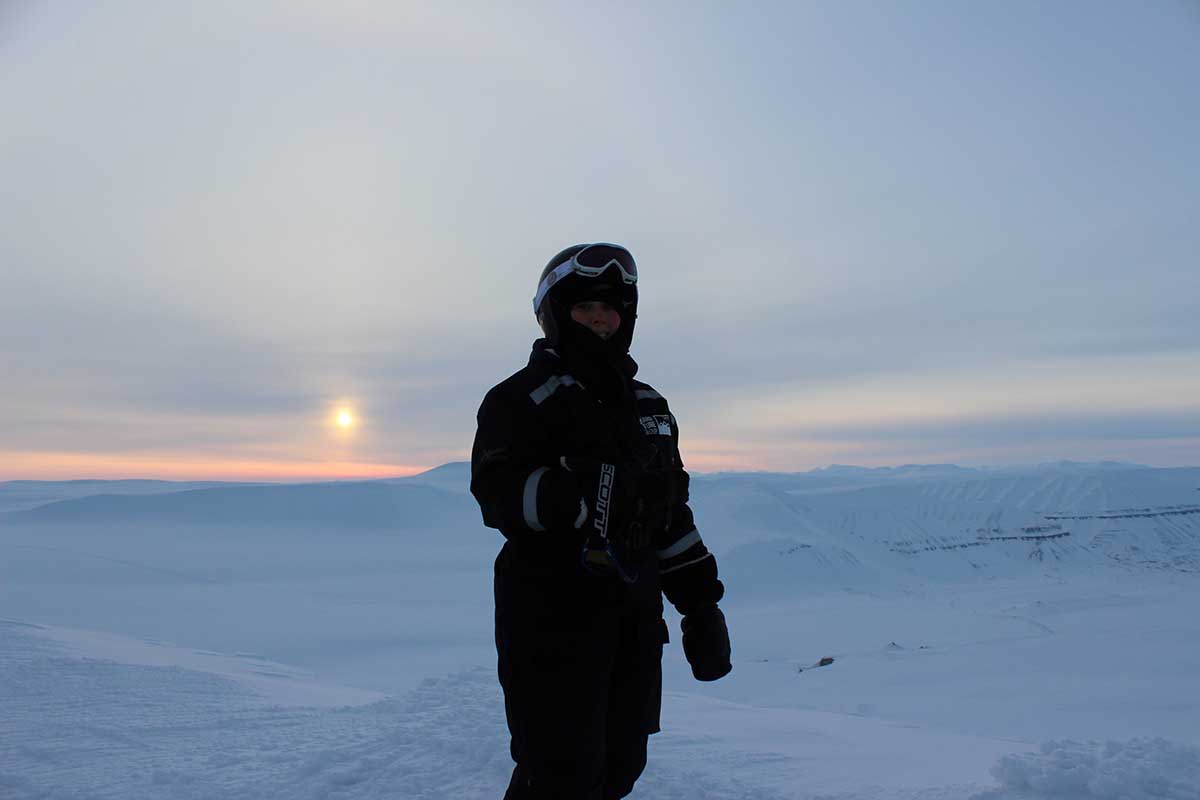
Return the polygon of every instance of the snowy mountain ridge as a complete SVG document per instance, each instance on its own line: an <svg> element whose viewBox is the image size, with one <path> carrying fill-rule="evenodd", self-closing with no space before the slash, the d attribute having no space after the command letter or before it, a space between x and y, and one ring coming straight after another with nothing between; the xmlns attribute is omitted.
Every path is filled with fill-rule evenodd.
<svg viewBox="0 0 1200 800"><path fill-rule="evenodd" d="M1074 569L1102 565L1200 572L1200 468L1160 469L1133 465L1057 463L1033 467L984 470L946 465L913 465L878 469L833 467L806 473L721 473L695 476L690 499L709 547L721 557L723 572L742 579L757 591L788 591L814 585L859 585L906 582L914 578L969 579L1043 569ZM480 523L478 509L466 490L470 465L457 461L408 478L358 482L216 486L146 494L144 486L134 485L138 493L107 493L56 501L21 511L0 512L0 525L119 525L269 527L318 530L363 529L404 532L462 531L445 543L493 551L499 542Z"/></svg>
<svg viewBox="0 0 1200 800"><path fill-rule="evenodd" d="M183 482L147 479L105 480L89 479L61 481L27 480L0 481L0 512L29 509L55 501L105 494L137 495L175 492L193 489L260 484L214 481L193 481Z"/></svg>
<svg viewBox="0 0 1200 800"><path fill-rule="evenodd" d="M26 510L0 513L0 524L84 524L92 526L119 523L147 523L201 525L289 525L311 527L349 527L394 528L435 527L464 522L462 498L438 487L418 483L395 485L373 482L338 483L239 485L144 494L108 493L55 501Z"/></svg>
<svg viewBox="0 0 1200 800"><path fill-rule="evenodd" d="M861 572L871 574L870 583L903 581L918 577L966 579L1048 569L1065 570L1102 565L1200 572L1200 469L1066 469L1057 464L1053 469L1010 470L997 474L970 472L960 478L827 481L802 475L695 482L693 496L702 529L737 532L722 570L748 580L746 584L768 592L789 583L782 578L763 582L762 573L790 573L823 585L852 585L864 582Z"/></svg>

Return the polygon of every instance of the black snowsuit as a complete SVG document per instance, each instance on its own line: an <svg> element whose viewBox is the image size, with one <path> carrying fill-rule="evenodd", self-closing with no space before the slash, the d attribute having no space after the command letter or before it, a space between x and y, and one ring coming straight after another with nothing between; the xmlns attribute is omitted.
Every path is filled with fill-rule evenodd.
<svg viewBox="0 0 1200 800"><path fill-rule="evenodd" d="M679 456L677 426L665 399L647 384L632 380L633 366L619 394L595 392L569 372L565 359L538 339L527 366L489 391L481 406L472 457L472 492L480 504L485 525L499 529L507 538L495 563L496 637L499 674L516 766L506 799L606 800L627 796L645 766L647 737L659 730L662 648L668 637L663 615L663 593L682 613L720 600L723 593L715 562L697 533L687 501L687 476ZM564 465L572 460L614 464L619 472L636 458L643 467L671 478L661 484L668 489L642 512L655 535L649 546L624 555L624 563L639 574L635 582L593 575L581 568L580 555L586 533L554 510L590 497Z"/></svg>

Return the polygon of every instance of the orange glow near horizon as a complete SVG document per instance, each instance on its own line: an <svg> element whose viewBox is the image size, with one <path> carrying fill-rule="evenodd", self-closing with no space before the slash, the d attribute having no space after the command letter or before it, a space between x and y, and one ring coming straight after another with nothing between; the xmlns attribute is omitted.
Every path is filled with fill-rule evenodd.
<svg viewBox="0 0 1200 800"><path fill-rule="evenodd" d="M388 478L414 475L439 465L388 464L347 461L318 462L239 459L204 460L166 457L158 455L67 453L0 453L0 480L157 479L170 480L291 482Z"/></svg>
<svg viewBox="0 0 1200 800"><path fill-rule="evenodd" d="M957 447L952 443L912 451L913 444L888 440L848 442L824 441L797 441L754 444L696 437L682 449L686 467L690 472L755 471L799 472L836 463L869 467L894 466L907 463L1030 464L1068 457L1082 461L1123 460L1159 466L1196 466L1200 437L1168 439L1109 439L1092 441L1066 441L1053 448L1016 443L979 448ZM134 453L106 454L69 452L0 452L0 481L18 480L151 479L193 481L307 482L408 477L449 462L468 461L469 453L448 450L437 452L428 464L233 458L218 459Z"/></svg>

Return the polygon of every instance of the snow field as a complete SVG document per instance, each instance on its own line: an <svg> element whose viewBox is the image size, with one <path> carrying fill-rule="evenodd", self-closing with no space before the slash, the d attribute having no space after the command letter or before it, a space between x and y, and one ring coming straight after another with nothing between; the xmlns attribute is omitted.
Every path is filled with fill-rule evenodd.
<svg viewBox="0 0 1200 800"><path fill-rule="evenodd" d="M651 739L650 763L633 799L718 798L725 800L1198 800L1200 720L1200 540L1199 471L1057 465L1027 472L990 474L950 467L831 471L801 475L700 476L692 486L700 529L721 561L734 649L734 673L716 684L694 683L678 646L678 617L667 611L674 641L666 650L663 733ZM491 562L498 544L459 485L461 465L448 465L422 490L412 480L320 488L220 487L175 493L157 484L154 497L96 500L65 486L64 503L0 517L0 798L499 798L511 770L491 638ZM7 500L26 503L30 488L21 484ZM826 655L834 665L800 671ZM380 527L399 512L405 524Z"/></svg>
<svg viewBox="0 0 1200 800"><path fill-rule="evenodd" d="M196 670L84 658L64 644L74 634L6 622L0 627L0 695L7 699L0 729L0 796L14 800L96 798L355 798L361 800L499 797L511 767L498 689L491 671L482 669L426 680L404 696L339 708L290 707L272 702L284 690L263 685L293 681L288 674L261 677L254 692L244 685L250 670L223 677ZM651 739L651 764L633 797L648 800L719 798L738 800L951 800L1191 800L1200 795L1200 747L1158 739L1099 742L1050 741L1034 752L1020 752L1020 743L959 735L914 725L843 714L755 707L670 691L664 698L665 731ZM131 658L144 657L145 643L129 642ZM1000 787L986 788L985 772L990 764ZM119 639L104 640L110 656L119 656ZM158 660L182 653L175 648Z"/></svg>

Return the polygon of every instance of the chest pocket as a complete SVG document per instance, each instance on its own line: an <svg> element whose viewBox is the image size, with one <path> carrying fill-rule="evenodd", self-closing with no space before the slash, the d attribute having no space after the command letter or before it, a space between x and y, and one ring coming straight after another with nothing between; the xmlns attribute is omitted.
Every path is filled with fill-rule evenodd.
<svg viewBox="0 0 1200 800"><path fill-rule="evenodd" d="M653 413L644 411L639 413L638 424L641 442L639 449L639 460L646 468L656 470L669 470L677 466L674 459L675 445L675 419L669 412L661 413Z"/></svg>
<svg viewBox="0 0 1200 800"><path fill-rule="evenodd" d="M676 436L675 419L658 393L638 391L635 408L623 408L599 402L581 386L572 380L559 378L559 386L537 406L555 453L551 462L561 456L618 463L631 461L648 470L668 470L678 467L674 456Z"/></svg>
<svg viewBox="0 0 1200 800"><path fill-rule="evenodd" d="M674 433L673 420L670 414L655 414L651 415L644 415L638 418L644 433L648 436L662 436L671 437Z"/></svg>

